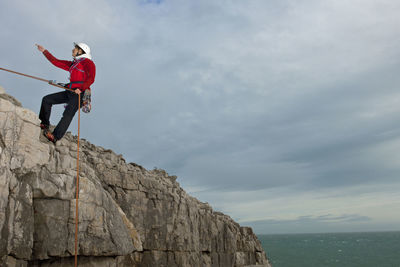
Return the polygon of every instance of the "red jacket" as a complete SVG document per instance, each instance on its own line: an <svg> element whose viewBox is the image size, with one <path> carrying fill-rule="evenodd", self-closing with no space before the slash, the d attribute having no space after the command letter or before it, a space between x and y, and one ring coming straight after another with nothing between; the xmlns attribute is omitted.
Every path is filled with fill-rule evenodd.
<svg viewBox="0 0 400 267"><path fill-rule="evenodd" d="M95 65L92 60L87 58L83 58L75 59L74 61L60 60L56 58L46 49L43 53L48 60L55 66L70 72L70 81L69 88L76 89L74 88L79 88L82 92L89 88L90 91L90 85L94 83L96 71Z"/></svg>

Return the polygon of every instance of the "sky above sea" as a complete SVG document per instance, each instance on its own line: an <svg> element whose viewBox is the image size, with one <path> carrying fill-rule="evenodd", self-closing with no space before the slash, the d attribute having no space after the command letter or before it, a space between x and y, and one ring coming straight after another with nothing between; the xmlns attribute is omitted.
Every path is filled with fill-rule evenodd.
<svg viewBox="0 0 400 267"><path fill-rule="evenodd" d="M58 58L70 60L74 42L84 42L90 46L97 69L96 80L92 87L92 113L82 115L81 136L93 143L110 149L147 169L160 168L178 177L177 181L190 194L229 215L242 225L251 226L256 233L338 232L400 230L400 44L400 0L309 0L299 1L277 0L220 1L210 0L151 0L23 1L0 1L0 67L63 82L67 81L68 73L51 65L33 44L41 44ZM56 89L41 82L2 72L0 76L0 84L26 107L38 113L42 97ZM53 109L51 124L57 124L63 110L62 105ZM77 118L69 129L76 135Z"/></svg>

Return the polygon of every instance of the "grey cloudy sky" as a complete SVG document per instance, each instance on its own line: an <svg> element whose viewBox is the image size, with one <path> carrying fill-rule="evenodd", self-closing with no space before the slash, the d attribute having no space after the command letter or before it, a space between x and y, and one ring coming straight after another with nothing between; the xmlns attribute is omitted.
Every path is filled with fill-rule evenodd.
<svg viewBox="0 0 400 267"><path fill-rule="evenodd" d="M178 181L186 191L245 225L251 226L260 233L400 230L400 87L400 2L396 0L315 0L295 1L279 0L219 1L209 0L107 1L103 0L77 1L0 1L1 51L0 66L58 81L66 81L67 73L50 65L34 46L35 42L41 44L59 58L71 58L72 42L85 42L90 45L98 73L93 88L93 112L82 117L82 136L95 144L112 149L126 158L149 169L157 166L178 177ZM55 89L37 81L0 73L0 84L27 107L38 113L41 97ZM53 112L52 123L57 123L62 107ZM71 132L76 132L76 119Z"/></svg>

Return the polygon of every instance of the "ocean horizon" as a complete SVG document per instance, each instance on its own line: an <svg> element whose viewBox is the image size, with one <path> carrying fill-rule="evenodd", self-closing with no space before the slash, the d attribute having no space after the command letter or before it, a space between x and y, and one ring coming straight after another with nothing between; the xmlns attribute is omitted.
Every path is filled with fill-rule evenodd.
<svg viewBox="0 0 400 267"><path fill-rule="evenodd" d="M400 231L386 231L382 232L353 232L331 233L269 234L259 234L257 235L273 267L360 267L400 267Z"/></svg>

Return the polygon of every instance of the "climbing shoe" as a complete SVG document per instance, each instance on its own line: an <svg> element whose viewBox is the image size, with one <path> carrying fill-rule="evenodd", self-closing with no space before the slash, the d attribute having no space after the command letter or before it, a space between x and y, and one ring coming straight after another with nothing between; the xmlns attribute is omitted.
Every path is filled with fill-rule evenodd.
<svg viewBox="0 0 400 267"><path fill-rule="evenodd" d="M45 130L43 133L43 134L47 139L55 144L57 140L54 136L49 130Z"/></svg>
<svg viewBox="0 0 400 267"><path fill-rule="evenodd" d="M41 123L40 126L41 129L44 130L48 130L49 129L49 125L46 125Z"/></svg>

